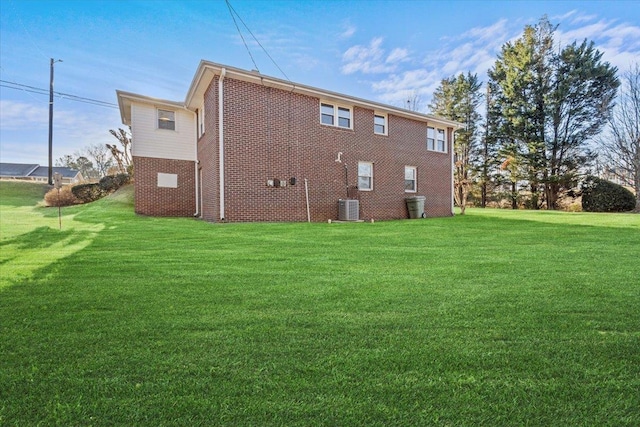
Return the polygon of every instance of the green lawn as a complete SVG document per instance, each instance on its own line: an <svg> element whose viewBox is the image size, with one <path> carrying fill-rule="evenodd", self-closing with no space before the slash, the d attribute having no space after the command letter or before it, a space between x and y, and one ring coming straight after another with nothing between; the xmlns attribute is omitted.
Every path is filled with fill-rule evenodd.
<svg viewBox="0 0 640 427"><path fill-rule="evenodd" d="M640 216L468 209L468 214L451 218L343 224L211 224L195 220L139 217L133 213L130 188L91 205L63 208L62 231L58 227L57 209L36 207L43 193L31 184L0 182L0 426L63 426L147 425L158 426L480 426L640 426Z"/></svg>

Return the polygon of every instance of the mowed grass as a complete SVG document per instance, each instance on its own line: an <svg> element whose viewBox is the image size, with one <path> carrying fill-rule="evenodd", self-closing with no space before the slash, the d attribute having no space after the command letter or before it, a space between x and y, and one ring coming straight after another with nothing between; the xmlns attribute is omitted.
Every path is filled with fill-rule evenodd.
<svg viewBox="0 0 640 427"><path fill-rule="evenodd" d="M0 183L1 269L4 286L0 290L0 425L309 426L514 426L640 426L640 216L485 210L470 209L467 215L450 218L349 224L211 224L191 219L148 218L134 215L130 188L90 205L63 209L62 230L58 230L57 209L37 208L37 196L18 197L16 183Z"/></svg>

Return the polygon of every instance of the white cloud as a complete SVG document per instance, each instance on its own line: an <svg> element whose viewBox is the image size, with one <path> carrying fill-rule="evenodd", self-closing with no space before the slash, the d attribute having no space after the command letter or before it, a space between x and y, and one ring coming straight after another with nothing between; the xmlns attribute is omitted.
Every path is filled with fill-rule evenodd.
<svg viewBox="0 0 640 427"><path fill-rule="evenodd" d="M421 96L424 106L429 102L432 94L443 78L467 72L476 73L481 81L487 82L487 72L494 64L503 45L520 37L525 24L523 20L511 21L501 18L495 22L485 26L474 27L454 37L442 37L433 49L425 52L419 63L410 57L408 49L397 47L392 49L388 56L383 46L383 38L374 38L368 46L356 45L347 50L343 56L343 74L377 74L378 79L369 81L372 89L381 101L402 106L410 95ZM575 41L592 40L603 55L603 59L622 70L628 69L631 64L640 61L640 26L612 20L605 20L573 10L561 16L550 18L552 24L557 23L561 24L555 35L555 39L559 45L564 46Z"/></svg>
<svg viewBox="0 0 640 427"><path fill-rule="evenodd" d="M37 103L9 100L0 100L0 127L3 137L0 143L5 161L13 161L42 162L46 155L46 149L48 122L48 102ZM113 138L108 132L109 128L116 128L119 124L119 112L115 109L107 109L100 107L82 105L63 99L57 99L54 108L54 159L66 154L71 154L91 144L100 144L112 142ZM34 139L33 134L39 135Z"/></svg>
<svg viewBox="0 0 640 427"><path fill-rule="evenodd" d="M613 21L600 20L600 21L590 24L572 28L566 31L557 30L556 39L559 44L565 46L576 41L579 43L586 39L594 42L596 48L603 53L603 59L620 70L628 68L630 64L635 63L640 61L640 26L634 25L627 23L617 23Z"/></svg>
<svg viewBox="0 0 640 427"><path fill-rule="evenodd" d="M353 36L356 32L356 27L352 25L347 23L345 26L346 27L342 33L339 34L340 38L347 39Z"/></svg>
<svg viewBox="0 0 640 427"><path fill-rule="evenodd" d="M381 46L383 38L374 38L368 46L356 45L351 47L344 53L342 58L344 64L341 69L344 74L351 74L359 71L366 74L371 73L377 73L393 71L392 67L385 65L383 59L384 52Z"/></svg>
<svg viewBox="0 0 640 427"><path fill-rule="evenodd" d="M368 46L358 45L353 46L346 50L342 56L343 64L341 70L343 74L352 74L358 72L365 74L377 74L394 72L397 68L399 63L404 62L409 60L409 51L404 48L395 48L387 56L386 51L382 46L383 37L377 37L372 39Z"/></svg>
<svg viewBox="0 0 640 427"><path fill-rule="evenodd" d="M26 127L33 128L39 128L48 127L49 114L48 103L44 102L37 104L21 102L9 100L0 100L0 128L3 130L18 130ZM68 112L62 111L58 111L54 109L54 121L56 125L69 122L72 119Z"/></svg>
<svg viewBox="0 0 640 427"><path fill-rule="evenodd" d="M401 48L395 48L389 55L386 59L385 62L387 63L391 63L407 61L409 58L409 52L407 49Z"/></svg>
<svg viewBox="0 0 640 427"><path fill-rule="evenodd" d="M417 64L410 61L408 49L395 48L388 57L394 61L395 65L391 71L387 71L388 75L377 81L370 82L372 89L379 94L379 99L390 104L403 106L409 97L418 96L424 109L443 78L469 71L479 75L481 79L485 78L487 70L492 66L502 45L511 38L515 37L519 33L510 27L511 23L503 19L483 27L475 27L455 37L441 39L437 49L425 53L423 59ZM384 56L378 43L369 47L371 51L378 53L378 59ZM353 72L363 70L355 66Z"/></svg>
<svg viewBox="0 0 640 427"><path fill-rule="evenodd" d="M595 20L598 17L595 15L584 15L580 14L571 20L571 24L579 24Z"/></svg>
<svg viewBox="0 0 640 427"><path fill-rule="evenodd" d="M473 40L477 45L487 41L492 41L501 40L509 32L508 27L508 22L505 18L500 20L491 25L484 27L475 27L461 34L457 39L469 40Z"/></svg>

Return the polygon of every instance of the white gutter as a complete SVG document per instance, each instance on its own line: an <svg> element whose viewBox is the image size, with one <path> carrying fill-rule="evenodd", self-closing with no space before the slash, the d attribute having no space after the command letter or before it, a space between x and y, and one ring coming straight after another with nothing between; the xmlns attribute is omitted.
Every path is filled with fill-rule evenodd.
<svg viewBox="0 0 640 427"><path fill-rule="evenodd" d="M448 131L450 132L450 136L449 140L450 146L449 148L451 153L451 215L454 216L455 214L455 183L454 185L455 178L455 174L454 151L454 145L455 131L452 127Z"/></svg>
<svg viewBox="0 0 640 427"><path fill-rule="evenodd" d="M222 222L225 218L225 199L224 186L225 182L224 167L224 124L223 117L224 119L223 108L223 83L226 72L225 68L222 67L218 84L218 94L219 132L219 181L220 203L220 219Z"/></svg>
<svg viewBox="0 0 640 427"><path fill-rule="evenodd" d="M195 212L193 216L198 218L201 214L199 210L200 204L200 193L199 189L200 187L198 165L199 167L198 152L197 133L196 133L195 156L194 166L195 172L195 201L196 207Z"/></svg>

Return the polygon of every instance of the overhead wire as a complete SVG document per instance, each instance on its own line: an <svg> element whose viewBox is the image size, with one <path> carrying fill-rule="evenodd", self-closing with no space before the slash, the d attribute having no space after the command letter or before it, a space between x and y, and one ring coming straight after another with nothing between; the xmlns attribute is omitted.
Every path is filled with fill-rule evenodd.
<svg viewBox="0 0 640 427"><path fill-rule="evenodd" d="M68 99L72 101L79 102L110 108L118 108L117 104L99 100L66 93L54 91L53 93L60 98ZM5 87L10 89L19 90L30 93L34 93L44 95L48 95L50 90L4 80L0 80L0 87Z"/></svg>
<svg viewBox="0 0 640 427"><path fill-rule="evenodd" d="M235 12L237 16L237 12L233 8L228 0L226 0L226 3L233 21L240 36L249 55L254 65L255 69L259 72L259 69L253 56L249 47L246 42L242 33L239 27L235 18L234 14ZM242 22L242 19L241 19L238 14L238 19L239 17ZM245 26L246 28L246 23Z"/></svg>
<svg viewBox="0 0 640 427"><path fill-rule="evenodd" d="M241 16L237 13L230 3L229 0L225 0L228 7L233 20L245 46L257 71L259 71L258 67L244 38L235 19L234 14L235 14L255 41L260 47L271 61L276 67L280 71L287 81L291 82L287 75L271 56L268 52L252 32L246 23L242 20Z"/></svg>

